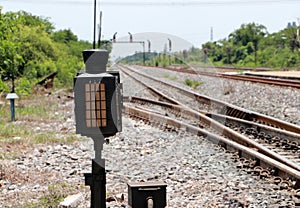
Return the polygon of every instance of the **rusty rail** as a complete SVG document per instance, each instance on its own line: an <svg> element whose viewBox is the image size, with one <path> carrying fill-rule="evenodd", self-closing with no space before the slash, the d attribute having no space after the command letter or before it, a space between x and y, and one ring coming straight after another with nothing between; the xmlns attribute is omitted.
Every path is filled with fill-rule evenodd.
<svg viewBox="0 0 300 208"><path fill-rule="evenodd" d="M289 160L275 152L269 149L255 141L250 139L247 137L225 126L211 118L205 115L193 110L186 107L171 104L144 98L132 97L131 100L132 102L136 101L145 102L155 105L161 106L177 112L184 117L193 119L196 121L205 124L202 126L206 126L216 131L221 135L223 135L238 143L243 144L252 148L256 148L260 152L274 159L295 169L300 171L300 166L290 160ZM300 135L296 134L292 134L295 138L300 136ZM156 113L151 111L147 111L150 113ZM144 108L140 110L145 110ZM285 132L287 136L287 132ZM280 132L283 133L283 131Z"/></svg>
<svg viewBox="0 0 300 208"><path fill-rule="evenodd" d="M130 68L126 66L126 69L132 72L139 74L139 75L155 81L161 84L163 84L180 91L182 94L192 98L196 98L199 101L208 105L212 105L217 106L221 114L222 114L250 121L259 121L268 125L279 128L283 129L300 134L300 126L277 119L252 111L244 109L240 107L209 97L177 86L144 74ZM119 66L123 72L127 74L144 85L150 87L133 76L123 70L124 66ZM173 99L172 103L179 104L176 100Z"/></svg>
<svg viewBox="0 0 300 208"><path fill-rule="evenodd" d="M261 164L266 164L271 167L275 169L278 175L282 177L294 178L296 181L295 188L299 188L300 183L300 174L298 164L295 168L290 166L290 163L284 165L282 162L286 163L286 159L275 153L270 153L270 151L258 144L256 144L252 141L248 147L240 144L236 141L233 141L227 138L210 132L204 129L194 126L188 124L166 116L160 115L144 110L132 107L125 104L124 107L124 112L130 115L133 115L140 119L155 123L159 123L163 124L168 127L171 126L178 129L197 135L206 137L209 140L215 143L223 144L224 147L237 150L240 154L242 156L254 158ZM236 133L231 132L230 130L225 127L221 127L219 124L215 123L213 124L217 127L214 129L219 130L226 131L227 136L235 137L238 141L240 137L248 143L249 141ZM213 123L214 121L207 119Z"/></svg>
<svg viewBox="0 0 300 208"><path fill-rule="evenodd" d="M194 74L207 76L214 77L232 79L237 80L254 82L259 83L288 87L300 88L300 82L295 80L278 78L271 77L265 78L267 77L262 77L246 75L231 75L219 73L207 72L200 71L196 70L188 69L166 68L163 68L159 68L162 69L179 72L182 73Z"/></svg>

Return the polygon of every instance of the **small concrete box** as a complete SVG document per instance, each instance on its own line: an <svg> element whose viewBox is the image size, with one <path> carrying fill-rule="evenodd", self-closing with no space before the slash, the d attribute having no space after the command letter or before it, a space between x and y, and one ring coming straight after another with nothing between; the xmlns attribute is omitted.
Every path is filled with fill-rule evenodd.
<svg viewBox="0 0 300 208"><path fill-rule="evenodd" d="M153 201L153 208L165 208L167 204L166 201L166 190L167 184L162 182L144 182L142 183L128 183L128 204L133 208L142 208L147 207L147 203L148 199L152 199Z"/></svg>

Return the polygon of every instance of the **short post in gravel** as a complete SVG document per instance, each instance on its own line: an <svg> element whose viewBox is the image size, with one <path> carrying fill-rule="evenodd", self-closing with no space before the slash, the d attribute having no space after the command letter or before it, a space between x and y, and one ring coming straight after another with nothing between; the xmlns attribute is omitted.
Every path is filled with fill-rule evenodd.
<svg viewBox="0 0 300 208"><path fill-rule="evenodd" d="M15 99L18 99L19 98L17 94L13 92L9 93L8 93L6 97L6 100L9 100L10 102L11 120L13 123L15 120Z"/></svg>
<svg viewBox="0 0 300 208"><path fill-rule="evenodd" d="M105 160L101 158L101 154L103 147L106 138L114 135L122 129L121 113L122 101L122 85L120 82L119 72L106 71L106 65L108 61L108 52L105 50L92 49L83 51L83 55L85 66L85 71L78 73L74 80L75 113L76 127L76 133L92 138L94 142L95 157L92 161L92 173L85 174L85 184L91 187L91 208L102 208L106 207L106 183Z"/></svg>

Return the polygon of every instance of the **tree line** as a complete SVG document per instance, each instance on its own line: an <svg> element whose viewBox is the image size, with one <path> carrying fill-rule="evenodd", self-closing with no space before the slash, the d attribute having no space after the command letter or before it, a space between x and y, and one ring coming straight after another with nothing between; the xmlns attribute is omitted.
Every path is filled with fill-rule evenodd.
<svg viewBox="0 0 300 208"><path fill-rule="evenodd" d="M252 23L247 24L242 24L240 28L230 33L228 37L217 41L204 43L200 48L195 47L179 52L173 52L170 60L168 52L158 53L153 56L154 53L147 53L146 57L151 57L151 59L146 61L146 65L157 66L167 66L171 64L190 64L207 65L224 66L247 67L265 67L277 69L290 68L300 68L300 57L299 28L294 24L289 26L278 32L273 33L269 33L266 27L260 24ZM122 61L129 62L141 63L141 59L135 55L129 59L126 58Z"/></svg>
<svg viewBox="0 0 300 208"><path fill-rule="evenodd" d="M45 18L33 15L24 11L3 13L0 5L0 92L9 92L11 88L9 80L16 79L16 91L20 94L30 94L34 86L44 77L52 73L58 73L54 83L55 87L72 87L73 83L73 78L79 70L83 69L82 51L92 47L91 42L79 40L77 36L69 29L55 31L54 25L50 22L49 18ZM194 47L188 50L173 53L170 58L170 54L158 53L137 54L124 60L126 62L142 62L145 56L146 64L156 66L166 66L172 64L206 64L220 66L227 65L241 67L269 67L281 69L284 68L295 68L300 67L299 36L299 27L294 25L285 28L279 32L269 33L264 25L253 23L248 24L242 24L240 28L230 33L228 37L217 41L204 43L201 48ZM102 46L111 51L111 44L107 41L103 41Z"/></svg>
<svg viewBox="0 0 300 208"><path fill-rule="evenodd" d="M3 13L0 5L0 92L4 91L9 92L11 88L9 80L16 79L16 91L21 94L30 94L35 84L39 82L44 77L52 73L58 73L54 82L55 87L71 87L73 84L73 78L79 70L83 68L82 50L92 48L92 44L87 41L79 40L77 36L69 29L65 29L56 31L54 25L50 22L49 18L45 18L33 15L24 11Z"/></svg>
<svg viewBox="0 0 300 208"><path fill-rule="evenodd" d="M300 67L300 60L299 27L295 26L289 26L278 32L272 33L268 33L267 28L260 24L251 23L247 24L242 24L240 28L230 33L227 38L217 41L204 43L201 49L195 48L176 54L188 63L211 63L217 66L223 66L225 65L241 67L266 67L278 69L289 68L296 68Z"/></svg>

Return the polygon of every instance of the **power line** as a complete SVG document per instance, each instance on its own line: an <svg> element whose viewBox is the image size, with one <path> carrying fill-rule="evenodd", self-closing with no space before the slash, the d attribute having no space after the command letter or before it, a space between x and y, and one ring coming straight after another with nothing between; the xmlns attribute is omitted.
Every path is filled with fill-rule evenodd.
<svg viewBox="0 0 300 208"><path fill-rule="evenodd" d="M170 1L166 2L140 1L142 2L133 1L121 2L123 1L102 2L103 5L122 6L210 6L219 5L223 6L232 5L241 5L245 4L249 5L253 4L276 3L300 3L300 0L252 0L254 1L248 0L244 1L234 0L228 0L230 1L223 0L220 0L216 1Z"/></svg>
<svg viewBox="0 0 300 208"><path fill-rule="evenodd" d="M227 0L209 1L205 0L207 1L164 1L166 2L161 1L157 2L158 1L104 1L100 2L101 5L110 6L166 6L170 7L181 6L220 6L243 5L254 5L267 4L282 3L286 4L291 3L300 3L300 0L252 0L254 1L249 0L243 1L233 0L225 1ZM92 1L72 0L54 0L52 1L48 0L42 1L44 0L13 0L15 1L7 0L2 0L2 2L16 3L37 4L56 4L54 5L60 4L83 5L92 5L93 3Z"/></svg>

